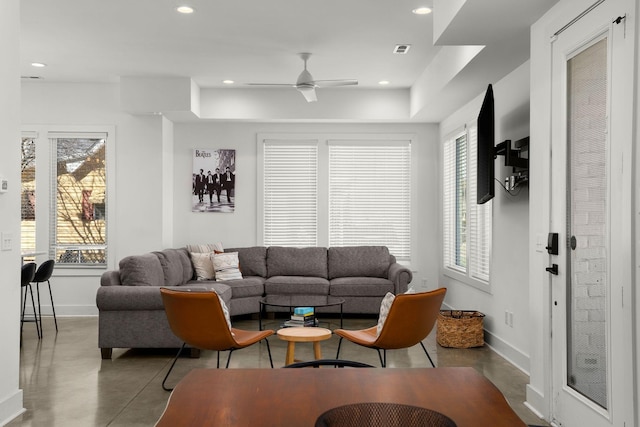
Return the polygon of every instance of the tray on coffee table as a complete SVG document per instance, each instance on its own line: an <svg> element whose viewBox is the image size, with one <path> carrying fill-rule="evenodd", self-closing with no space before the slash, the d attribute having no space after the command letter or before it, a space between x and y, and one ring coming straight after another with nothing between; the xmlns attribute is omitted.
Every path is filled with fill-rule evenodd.
<svg viewBox="0 0 640 427"><path fill-rule="evenodd" d="M316 318L318 313L317 309L325 307L339 306L340 310L340 328L343 328L343 305L345 301L343 298L328 296L318 299L317 296L313 296L313 301L305 302L305 298L310 300L310 296L290 295L264 296L259 302L259 329L262 330L263 316L267 309L267 307L274 307L287 308L288 314L293 314L294 308L304 306L309 307L313 307Z"/></svg>

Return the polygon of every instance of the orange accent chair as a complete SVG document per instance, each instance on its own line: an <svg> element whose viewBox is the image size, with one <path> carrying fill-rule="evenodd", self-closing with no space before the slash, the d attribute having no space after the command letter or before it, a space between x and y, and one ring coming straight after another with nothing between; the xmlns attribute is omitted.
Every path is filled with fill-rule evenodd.
<svg viewBox="0 0 640 427"><path fill-rule="evenodd" d="M267 337L274 335L274 330L250 331L230 327L217 294L212 291L179 291L162 288L160 290L168 321L172 331L176 336L184 341L163 381L162 386L164 390L169 391L173 390L165 386L166 381L183 349L187 344L191 347L199 349L213 350L218 352L217 367L219 368L220 360L219 351L229 351L226 366L228 368L231 357L233 351L247 347L263 340L266 342L271 369L273 365L269 344Z"/></svg>
<svg viewBox="0 0 640 427"><path fill-rule="evenodd" d="M367 329L353 331L341 329L334 330L334 334L340 336L336 357L338 360L343 337L356 344L377 350L382 367L386 367L386 350L408 348L420 343L431 364L436 367L422 342L432 330L435 324L446 293L446 288L440 288L433 291L413 294L401 294L396 296L392 304L379 336L377 334L377 325Z"/></svg>

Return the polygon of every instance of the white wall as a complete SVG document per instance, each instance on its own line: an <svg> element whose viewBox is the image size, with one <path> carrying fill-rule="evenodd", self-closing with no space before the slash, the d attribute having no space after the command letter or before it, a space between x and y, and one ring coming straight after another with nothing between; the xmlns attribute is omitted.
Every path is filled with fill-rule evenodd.
<svg viewBox="0 0 640 427"><path fill-rule="evenodd" d="M528 256L529 238L528 234L529 214L528 187L524 187L517 196L508 195L496 182L493 204L493 231L491 253L490 293L441 274L442 283L448 287L446 304L456 309L470 309L482 311L485 315L486 342L527 373L529 368L529 339L528 271L529 267ZM527 62L498 82L486 82L493 84L495 104L495 125L496 143L509 139L514 141L529 135L529 63ZM440 141L451 132L476 119L485 93L480 93L476 98L443 121L440 127ZM500 156L495 162L496 178L504 183L504 178L512 169L504 167L504 157ZM513 328L505 325L505 311L513 312Z"/></svg>
<svg viewBox="0 0 640 427"><path fill-rule="evenodd" d="M113 269L124 256L197 242L222 241L227 247L256 245L257 239L257 150L256 139L258 133L409 133L416 136L412 151L414 171L413 180L415 199L413 213L414 235L412 245L413 260L411 268L417 273L413 284L421 289L425 278L429 289L437 287L439 250L437 221L438 217L438 126L423 124L312 124L262 123L229 121L174 123L159 115L134 116L121 112L118 84L63 84L28 82L22 89L22 122L26 128L46 129L48 125L115 125L116 141L115 199L108 200L116 205L116 214L108 223L116 229L115 242L109 242L109 267ZM233 148L237 150L236 212L232 213L192 213L190 203L192 148ZM102 270L92 270L79 277L77 272L57 268L53 280L57 313L61 315L96 314L95 295ZM43 311L50 312L50 308L43 305Z"/></svg>
<svg viewBox="0 0 640 427"><path fill-rule="evenodd" d="M423 278L427 280L427 288L432 289L438 287L438 264L439 254L437 221L438 217L438 148L437 144L438 130L436 125L416 124L296 124L276 123L211 122L207 123L175 123L175 156L174 233L176 246L191 243L210 243L220 241L225 247L257 245L257 225L258 221L256 209L258 179L257 174L257 133L359 133L410 133L416 136L412 149L414 203L412 215L413 223L412 256L411 269L417 271L413 284L418 288L423 288ZM191 213L191 194L192 152L193 148L226 149L236 149L236 196L234 213Z"/></svg>
<svg viewBox="0 0 640 427"><path fill-rule="evenodd" d="M0 426L23 411L23 394L19 388L20 316L20 217L17 213L20 208L20 152L19 148L20 126L19 107L20 103L19 40L19 0L5 0L0 3L0 54L3 59L0 67L0 145L2 154L0 158L0 177L8 180L9 191L0 194L0 232L13 234L12 249L0 251L0 323L0 341L4 345L0 355Z"/></svg>
<svg viewBox="0 0 640 427"><path fill-rule="evenodd" d="M163 131L171 132L171 126L163 125L162 116L131 116L120 111L119 88L117 84L57 84L42 82L26 82L22 88L22 128L39 129L39 141L46 143L46 129L51 125L67 126L90 125L103 125L115 127L115 145L116 155L115 175L108 176L116 180L116 193L109 196L109 203L115 203L116 215L109 219L109 225L115 228L115 241L109 242L108 263L110 268L116 267L119 260L125 256L162 248L166 231L163 227L163 201L167 196L162 184L167 171L163 162L163 146L171 142L163 137ZM52 283L57 313L61 315L79 315L96 314L95 297L100 275L103 270L95 269L78 271L56 267ZM38 241L38 249L47 251L47 241ZM50 307L43 305L43 311L50 314ZM42 262L47 256L40 256L37 261ZM38 187L46 190L46 184Z"/></svg>

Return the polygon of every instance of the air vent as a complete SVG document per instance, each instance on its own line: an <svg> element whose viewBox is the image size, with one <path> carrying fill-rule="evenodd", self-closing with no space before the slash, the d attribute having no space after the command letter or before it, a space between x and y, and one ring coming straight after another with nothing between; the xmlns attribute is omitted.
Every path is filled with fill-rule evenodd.
<svg viewBox="0 0 640 427"><path fill-rule="evenodd" d="M396 54L406 54L409 50L411 46L412 45L406 44L398 44L400 45L396 45L393 52Z"/></svg>
<svg viewBox="0 0 640 427"><path fill-rule="evenodd" d="M21 76L21 79L28 79L33 80L42 79L42 77L40 76Z"/></svg>

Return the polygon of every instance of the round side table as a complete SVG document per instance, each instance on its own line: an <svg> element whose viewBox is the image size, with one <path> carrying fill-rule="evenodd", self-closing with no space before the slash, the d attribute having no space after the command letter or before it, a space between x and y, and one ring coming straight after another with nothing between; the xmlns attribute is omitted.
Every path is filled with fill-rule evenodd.
<svg viewBox="0 0 640 427"><path fill-rule="evenodd" d="M285 365L288 365L294 362L295 342L313 342L314 354L316 359L322 359L320 341L326 340L330 338L333 333L328 329L316 327L291 327L289 328L283 328L277 331L278 338L288 342L286 356Z"/></svg>

